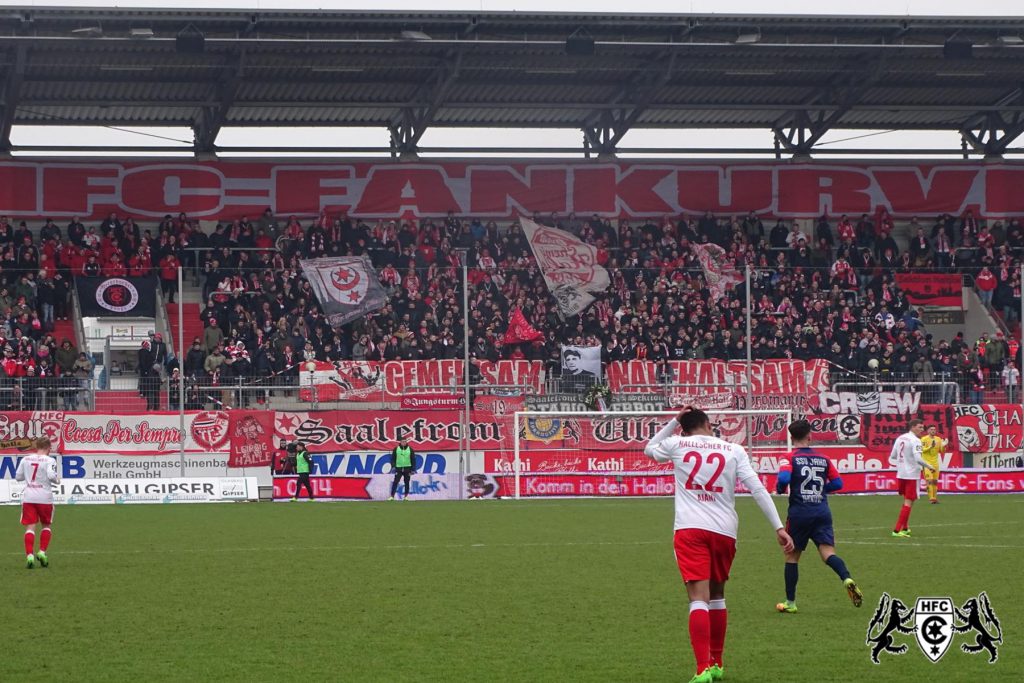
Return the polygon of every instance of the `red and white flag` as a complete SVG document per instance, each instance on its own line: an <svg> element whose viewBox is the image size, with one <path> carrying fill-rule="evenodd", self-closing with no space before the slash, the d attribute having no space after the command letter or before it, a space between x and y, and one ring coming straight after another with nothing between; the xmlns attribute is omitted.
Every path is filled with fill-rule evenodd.
<svg viewBox="0 0 1024 683"><path fill-rule="evenodd" d="M503 344L513 344L525 342L543 341L544 337L543 333L534 328L526 319L521 311L518 307L513 310L509 321L509 325L503 339Z"/></svg>
<svg viewBox="0 0 1024 683"><path fill-rule="evenodd" d="M585 243L574 236L561 230L540 225L525 217L520 219L520 223L546 282L558 304L559 310L564 317L576 315L588 307L596 298L591 293L600 293L608 288L610 281L607 270L598 263L596 247Z"/></svg>
<svg viewBox="0 0 1024 683"><path fill-rule="evenodd" d="M368 256L354 257L322 258L299 261L303 273L309 281L329 323L333 326L339 326L353 319L362 317L383 307L387 298Z"/></svg>
<svg viewBox="0 0 1024 683"><path fill-rule="evenodd" d="M728 258L726 251L721 247L715 244L695 244L691 246L695 251L703 271L711 294L714 300L718 300L724 296L729 285L734 286L743 281L743 277L735 266Z"/></svg>

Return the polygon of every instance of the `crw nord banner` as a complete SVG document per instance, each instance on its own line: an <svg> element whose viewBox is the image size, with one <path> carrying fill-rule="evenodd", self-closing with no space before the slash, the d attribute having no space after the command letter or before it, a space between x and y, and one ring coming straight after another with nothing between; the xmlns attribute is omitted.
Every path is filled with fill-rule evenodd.
<svg viewBox="0 0 1024 683"><path fill-rule="evenodd" d="M708 211L731 214L750 211L791 218L815 218L822 213L859 215L883 206L896 216L949 213L958 215L968 208L990 219L1024 214L1024 165L1009 163L804 162L667 162L611 163L538 161L521 164L500 160L403 164L364 162L323 163L204 162L170 159L150 162L95 161L82 163L10 161L0 164L0 213L27 219L79 217L94 221L112 212L153 219L184 212L195 218L228 219L259 215L268 206L276 215L319 215L322 209L366 217L443 216L449 213L500 218L532 213L656 217Z"/></svg>
<svg viewBox="0 0 1024 683"><path fill-rule="evenodd" d="M300 373L300 399L311 402L315 388L317 401L400 401L408 395L428 393L435 395L442 393L461 396L463 389L443 389L464 383L463 360L429 360L425 361L339 361L334 363L315 361L303 364ZM531 387L536 392L542 391L544 379L543 363L539 361L481 361L478 366L481 374L480 384Z"/></svg>
<svg viewBox="0 0 1024 683"><path fill-rule="evenodd" d="M812 361L790 360L769 360L754 362L751 367L751 386L753 394L746 407L750 409L785 409L789 408L816 409L820 392L830 389L827 361L818 359ZM674 387L673 391L678 395L704 397L709 395L736 396L742 401L747 392L747 365L744 361L690 360L668 362L676 385L691 385ZM656 364L650 361L618 361L607 364L606 375L611 391L619 393L637 393L650 392L660 384Z"/></svg>

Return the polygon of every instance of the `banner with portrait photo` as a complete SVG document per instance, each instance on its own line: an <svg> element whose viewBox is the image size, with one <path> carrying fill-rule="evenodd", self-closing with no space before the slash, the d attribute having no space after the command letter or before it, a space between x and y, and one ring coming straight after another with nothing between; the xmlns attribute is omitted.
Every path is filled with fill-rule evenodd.
<svg viewBox="0 0 1024 683"><path fill-rule="evenodd" d="M601 346L570 346L562 345L561 350L561 367L562 377L575 377L596 380L602 377Z"/></svg>

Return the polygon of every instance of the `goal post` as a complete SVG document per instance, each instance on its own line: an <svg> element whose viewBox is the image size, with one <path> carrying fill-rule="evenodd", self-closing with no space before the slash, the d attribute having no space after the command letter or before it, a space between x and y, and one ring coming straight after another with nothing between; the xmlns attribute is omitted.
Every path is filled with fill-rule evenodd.
<svg viewBox="0 0 1024 683"><path fill-rule="evenodd" d="M513 493L514 498L557 496L635 496L670 495L675 491L671 464L657 463L642 453L646 443L679 411L518 411L513 414L508 437L512 442L495 461L499 482L506 495ZM787 428L793 416L790 410L722 410L707 410L714 435L747 449L756 470L763 458L780 455L791 450L792 442Z"/></svg>

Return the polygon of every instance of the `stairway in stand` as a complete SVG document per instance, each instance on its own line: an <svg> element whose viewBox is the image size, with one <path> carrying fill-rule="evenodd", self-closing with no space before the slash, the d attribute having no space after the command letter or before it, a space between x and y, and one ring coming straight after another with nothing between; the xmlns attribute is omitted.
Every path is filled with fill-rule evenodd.
<svg viewBox="0 0 1024 683"><path fill-rule="evenodd" d="M146 401L137 391L123 390L101 390L95 392L95 412L113 415L144 413L148 412Z"/></svg>
<svg viewBox="0 0 1024 683"><path fill-rule="evenodd" d="M195 303L183 303L183 312L184 342L186 350L191 347L192 340L198 336L202 340L204 326L199 318L200 306ZM179 348L178 321L178 304L167 304L167 317L171 335L173 339L173 345L179 358L184 358L185 353Z"/></svg>
<svg viewBox="0 0 1024 683"><path fill-rule="evenodd" d="M73 320L54 320L54 329L52 333L59 346L65 338L71 341L73 346L78 348L79 342L76 337L75 325Z"/></svg>

